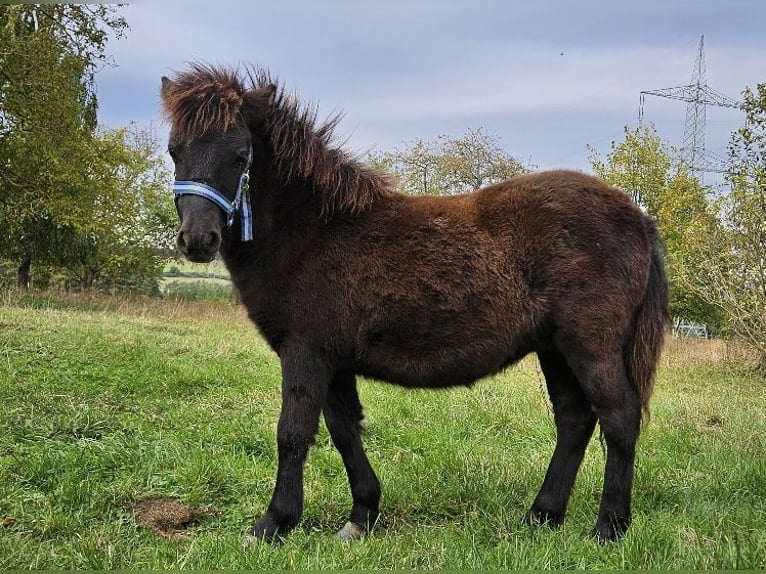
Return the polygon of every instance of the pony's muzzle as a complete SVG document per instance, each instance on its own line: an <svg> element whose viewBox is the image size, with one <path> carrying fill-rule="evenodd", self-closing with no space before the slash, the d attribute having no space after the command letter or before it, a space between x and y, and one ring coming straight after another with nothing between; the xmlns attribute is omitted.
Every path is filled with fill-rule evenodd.
<svg viewBox="0 0 766 574"><path fill-rule="evenodd" d="M176 199L176 206L181 223L181 226L176 236L176 244L179 250L188 260L198 263L206 263L212 261L215 257L221 244L224 221L224 214L222 210L206 198L188 195Z"/></svg>
<svg viewBox="0 0 766 574"><path fill-rule="evenodd" d="M212 261L216 254L221 243L221 234L217 230L201 231L190 231L182 228L178 233L176 237L176 245L183 255L192 262L205 263Z"/></svg>

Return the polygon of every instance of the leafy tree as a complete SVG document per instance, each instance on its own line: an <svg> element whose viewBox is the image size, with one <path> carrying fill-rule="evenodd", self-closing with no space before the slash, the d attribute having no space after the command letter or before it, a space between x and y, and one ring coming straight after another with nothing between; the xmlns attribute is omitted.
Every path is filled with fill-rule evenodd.
<svg viewBox="0 0 766 574"><path fill-rule="evenodd" d="M473 191L487 185L501 181L528 171L526 167L502 148L497 137L488 134L482 129L469 129L463 137L453 139L446 136L439 136L435 142L427 142L418 138L402 150L370 156L371 163L392 171L398 176L400 190L413 195L449 195Z"/></svg>
<svg viewBox="0 0 766 574"><path fill-rule="evenodd" d="M718 229L716 214L707 197L705 188L687 169L678 154L660 140L652 126L640 125L633 129L626 127L624 140L612 143L610 154L602 161L593 151L590 159L594 172L608 183L625 191L643 208L654 217L665 245L665 255L671 291L670 311L674 316L719 326L721 321L720 310L688 285L687 278L699 272L700 256L698 249L700 238L712 236Z"/></svg>
<svg viewBox="0 0 766 574"><path fill-rule="evenodd" d="M74 59L80 63L76 72L79 88L78 98L85 121L91 128L95 128L97 104L94 89L94 73L109 60L104 49L111 33L118 38L123 37L128 27L124 18L116 13L115 6L103 4L18 4L13 5L0 5L0 75L3 81L0 90L0 102L4 90L9 88L27 98L35 96L38 84L25 81L27 74L13 73L12 69L20 67L31 73L36 70L35 59L40 53L39 40L50 42L54 45L53 52L70 62ZM50 86L55 88L56 82L51 78ZM47 70L44 65L38 72Z"/></svg>
<svg viewBox="0 0 766 574"><path fill-rule="evenodd" d="M441 153L439 169L449 193L464 193L476 190L487 185L505 180L528 171L520 161L509 154L500 146L498 138L487 133L481 128L469 129L463 137L455 139L441 137Z"/></svg>
<svg viewBox="0 0 766 574"><path fill-rule="evenodd" d="M590 161L595 174L610 184L628 193L635 202L654 214L659 198L667 187L670 173L673 163L673 151L659 139L653 126L647 125L640 125L632 130L626 125L624 129L624 140L620 142L612 142L610 155L603 162L591 148Z"/></svg>
<svg viewBox="0 0 766 574"><path fill-rule="evenodd" d="M393 171L397 174L400 188L403 192L413 195L436 195L440 194L439 157L436 145L418 138L406 147L403 151L397 150L392 153L372 154L369 161L381 168Z"/></svg>
<svg viewBox="0 0 766 574"><path fill-rule="evenodd" d="M144 292L154 292L163 267L159 248L168 246L172 241L176 218L172 200L167 192L171 178L157 141L148 130L141 130L133 127L103 132L96 141L95 153L98 163L93 165L90 174L96 200L89 220L79 225L70 243L74 256L62 260L63 266L81 290L96 287L114 290L130 288Z"/></svg>
<svg viewBox="0 0 766 574"><path fill-rule="evenodd" d="M703 257L702 274L688 278L690 284L700 296L723 311L730 333L746 342L759 353L761 370L766 374L766 84L759 84L755 91L746 88L744 96L745 125L733 134L729 147L730 171L727 178L732 190L717 202L722 224L717 233L700 242L699 250Z"/></svg>
<svg viewBox="0 0 766 574"><path fill-rule="evenodd" d="M150 278L157 263L149 244L165 241L149 229L157 229L160 236L168 229L172 207L166 194L159 195L160 186L164 189L169 179L163 163L149 134L133 129L99 133L96 129L97 102L93 86L94 72L108 61L104 48L110 33L122 34L128 25L114 13L114 7L105 5L0 5L0 203L0 247L5 257L18 261L18 284L28 288L33 260L38 268L54 267L75 275L81 288L89 288L131 273Z"/></svg>
<svg viewBox="0 0 766 574"><path fill-rule="evenodd" d="M56 230L67 226L83 209L74 202L88 164L86 159L91 136L86 112L81 102L82 86L79 81L85 68L80 60L62 53L58 41L47 31L17 36L9 34L7 25L3 30L2 42L8 53L24 56L7 58L3 63L3 76L11 79L4 82L0 91L3 114L0 120L0 204L3 216L3 245L5 253L20 262L19 281L22 286L29 285L29 269L33 258L43 261L54 255Z"/></svg>

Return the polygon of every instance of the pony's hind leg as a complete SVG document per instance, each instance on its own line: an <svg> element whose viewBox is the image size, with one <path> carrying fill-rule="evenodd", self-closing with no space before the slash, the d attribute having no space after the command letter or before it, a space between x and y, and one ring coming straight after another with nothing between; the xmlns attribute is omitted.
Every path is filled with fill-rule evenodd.
<svg viewBox="0 0 766 574"><path fill-rule="evenodd" d="M348 521L337 534L341 538L349 539L360 537L373 526L378 515L381 492L379 482L364 451L361 436L362 407L358 395L354 374L337 374L333 378L328 390L323 407L324 417L333 442L340 454L347 472L353 500L353 505Z"/></svg>
<svg viewBox="0 0 766 574"><path fill-rule="evenodd" d="M574 362L572 366L596 414L607 448L607 455L604 476L604 484L597 522L592 532L593 536L601 541L613 541L623 536L631 523L631 495L634 469L635 449L640 430L641 418L641 406L639 398L629 381L621 352L616 351L611 353L604 352L599 358L585 363Z"/></svg>
<svg viewBox="0 0 766 574"><path fill-rule="evenodd" d="M596 417L575 376L560 353L556 351L538 352L539 361L544 375L554 411L554 419L557 432L556 445L541 488L527 515L528 521L542 523L552 526L558 526L563 522L571 492L588 443L592 435L596 421Z"/></svg>

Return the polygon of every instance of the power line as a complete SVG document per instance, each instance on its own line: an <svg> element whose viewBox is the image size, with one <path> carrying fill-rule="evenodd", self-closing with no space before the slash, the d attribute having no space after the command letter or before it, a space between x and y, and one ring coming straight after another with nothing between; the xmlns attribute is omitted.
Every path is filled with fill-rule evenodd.
<svg viewBox="0 0 766 574"><path fill-rule="evenodd" d="M691 171L698 173L701 180L703 172L725 173L727 169L725 160L707 151L705 147L706 107L711 106L740 109L742 104L713 89L706 83L706 71L704 51L704 35L701 35L700 41L691 83L687 85L677 87L643 91L640 91L639 124L643 123L645 98L648 95L683 101L687 103L683 142L681 150L683 161Z"/></svg>

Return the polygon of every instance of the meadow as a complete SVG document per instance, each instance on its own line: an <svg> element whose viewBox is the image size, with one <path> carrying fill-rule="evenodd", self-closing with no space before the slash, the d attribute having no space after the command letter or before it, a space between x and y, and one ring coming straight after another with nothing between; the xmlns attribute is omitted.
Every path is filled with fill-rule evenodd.
<svg viewBox="0 0 766 574"><path fill-rule="evenodd" d="M470 389L414 392L367 380L359 386L366 413L365 445L383 486L382 516L369 537L350 543L333 538L351 505L343 464L322 424L307 465L305 511L301 525L280 544L245 547L243 541L251 523L268 504L276 469L275 433L280 401L279 362L247 321L243 309L225 302L204 302L176 299L137 300L8 292L0 296L0 568L5 569L515 569L766 569L766 383L733 348L719 341L670 339L662 361L650 418L639 442L633 504L634 524L621 543L602 545L587 537L597 513L605 454L597 435L592 440L576 485L565 526L557 530L526 526L521 519L540 486L556 437L542 377L533 356ZM173 523L147 521L142 504L163 501L188 517Z"/></svg>

